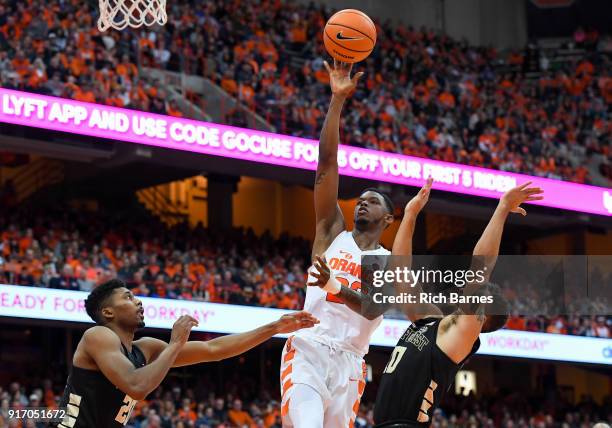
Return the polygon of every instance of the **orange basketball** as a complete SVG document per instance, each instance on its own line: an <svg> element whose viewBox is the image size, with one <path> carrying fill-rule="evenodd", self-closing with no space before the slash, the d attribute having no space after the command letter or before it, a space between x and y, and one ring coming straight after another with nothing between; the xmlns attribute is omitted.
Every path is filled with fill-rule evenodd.
<svg viewBox="0 0 612 428"><path fill-rule="evenodd" d="M375 46L377 34L375 25L371 19L364 13L358 10L352 9L345 9L336 13L328 20L324 29L324 40L325 48L331 56L340 61L347 63L355 63L363 60L369 56Z"/></svg>

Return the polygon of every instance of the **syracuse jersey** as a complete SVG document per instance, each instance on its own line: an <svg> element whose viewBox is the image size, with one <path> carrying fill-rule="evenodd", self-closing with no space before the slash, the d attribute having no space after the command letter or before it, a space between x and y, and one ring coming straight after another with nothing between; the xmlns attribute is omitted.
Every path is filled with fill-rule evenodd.
<svg viewBox="0 0 612 428"><path fill-rule="evenodd" d="M337 297L324 291L318 287L307 287L304 310L309 312L321 322L312 328L297 331L295 336L317 341L332 347L353 353L362 357L368 352L370 337L382 321L382 315L374 320L370 320L351 310ZM362 251L355 241L351 232L343 231L334 240L324 254L327 263L336 280L342 285L357 290L361 289L361 257L368 255L389 255L390 251L381 247L374 250ZM308 283L317 279L309 275Z"/></svg>
<svg viewBox="0 0 612 428"><path fill-rule="evenodd" d="M360 400L366 385L366 367L363 357L367 352L371 335L381 322L382 316L374 320L369 320L348 308L340 299L312 285L307 291L304 309L319 319L320 323L311 328L299 330L288 339L283 350L280 369L281 401L281 414L284 428L310 428L314 427L333 428L353 426L358 414ZM337 236L324 254L330 269L338 281L344 286L360 291L361 259L362 255L389 255L389 251L383 248L369 251L361 251L354 240L351 232L345 231ZM315 278L309 276L309 282Z"/></svg>

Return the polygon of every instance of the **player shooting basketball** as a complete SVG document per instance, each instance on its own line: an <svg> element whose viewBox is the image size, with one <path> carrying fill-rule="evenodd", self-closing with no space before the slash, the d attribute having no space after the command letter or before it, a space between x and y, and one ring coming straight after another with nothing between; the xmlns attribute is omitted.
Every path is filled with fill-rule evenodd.
<svg viewBox="0 0 612 428"><path fill-rule="evenodd" d="M207 341L187 341L192 328L198 325L198 321L191 316L183 315L174 323L169 343L147 336L134 341L134 332L145 326L143 305L120 280L112 280L95 288L85 301L86 312L98 324L84 332L73 357L73 364L60 407L67 407L67 415L57 427L62 428L101 428L120 427L126 424L137 401L142 400L161 383L170 368L226 359L243 353L265 341L276 334L293 332L299 329L311 327L318 321L307 312L298 312L284 315L277 321L244 333L225 336Z"/></svg>
<svg viewBox="0 0 612 428"><path fill-rule="evenodd" d="M351 65L335 62L333 68L324 63L329 73L332 96L320 137L319 156L314 189L316 231L312 252L312 261L326 257L335 279L322 287L308 287L304 308L320 320L320 324L308 332L302 331L289 339L284 349L281 364L282 408L283 427L347 427L355 418L361 395L365 386L363 356L367 353L371 335L381 322L382 316L369 320L352 311L347 306L359 307L360 303L360 275L362 255L386 255L390 253L379 244L383 231L394 221L392 200L375 189L366 189L360 196L354 211L355 229L348 231L338 203L338 191L339 177L337 160L340 116L345 101L351 95L363 73L357 73L351 78ZM311 275L308 281L316 281L315 277Z"/></svg>

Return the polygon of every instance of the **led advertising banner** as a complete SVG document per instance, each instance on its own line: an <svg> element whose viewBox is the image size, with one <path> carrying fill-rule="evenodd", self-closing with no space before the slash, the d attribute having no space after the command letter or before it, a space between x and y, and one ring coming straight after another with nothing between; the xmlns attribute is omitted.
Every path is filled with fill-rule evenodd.
<svg viewBox="0 0 612 428"><path fill-rule="evenodd" d="M173 117L16 91L0 88L0 122L15 124L146 145L308 170L315 170L318 156L318 141ZM607 216L612 216L612 190L605 188L457 164L341 145L338 155L340 174L365 179L420 187L428 177L434 177L434 189L497 199L508 189L527 181L544 190L546 198L532 204Z"/></svg>
<svg viewBox="0 0 612 428"><path fill-rule="evenodd" d="M600 364L612 364L612 341L607 339L507 330L500 330L494 333L482 334L479 354ZM275 309L191 301L142 297L146 327L170 329L177 318L185 313L199 319L199 326L193 330L220 333L238 333L276 320L285 313L290 311ZM87 292L60 290L35 287L0 285L0 316L88 323L93 323L85 312L84 303ZM384 319L381 325L372 336L371 345L393 347L408 325L408 321L389 319Z"/></svg>

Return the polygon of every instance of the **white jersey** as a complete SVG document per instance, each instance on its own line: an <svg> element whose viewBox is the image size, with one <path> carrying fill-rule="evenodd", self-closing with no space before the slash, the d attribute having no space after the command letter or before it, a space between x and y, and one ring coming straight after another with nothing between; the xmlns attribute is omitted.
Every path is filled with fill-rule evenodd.
<svg viewBox="0 0 612 428"><path fill-rule="evenodd" d="M348 308L340 299L333 295L325 292L320 288L311 286L307 288L304 310L309 312L321 322L312 328L299 330L295 335L299 337L309 338L332 347L354 353L362 357L368 352L370 338L383 319L382 315L371 321ZM361 290L361 257L368 255L389 255L390 251L381 247L375 250L363 251L359 248L350 231L343 231L334 240L324 253L327 263L335 277L342 285L357 290ZM309 274L308 283L317 280ZM309 273L314 268L310 267Z"/></svg>

